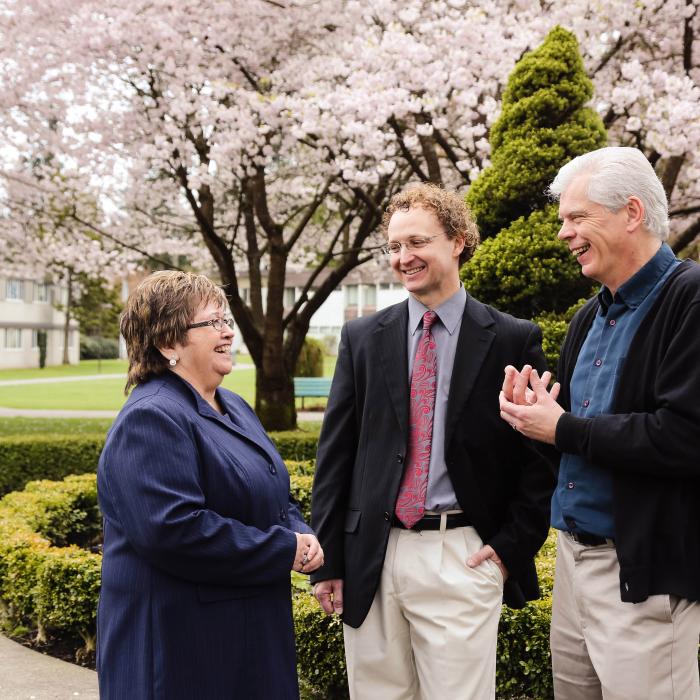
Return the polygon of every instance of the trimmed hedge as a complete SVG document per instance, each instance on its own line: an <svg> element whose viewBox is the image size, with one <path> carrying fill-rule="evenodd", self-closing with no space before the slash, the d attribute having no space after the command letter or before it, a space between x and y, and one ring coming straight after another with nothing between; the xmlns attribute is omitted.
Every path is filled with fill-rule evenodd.
<svg viewBox="0 0 700 700"><path fill-rule="evenodd" d="M43 479L59 480L70 474L95 473L105 438L103 434L61 435L50 433L0 437L0 496L12 491L21 490L30 480ZM318 432L286 431L268 434L284 460L311 460L315 458L318 440ZM313 474L313 467L309 467L309 473Z"/></svg>
<svg viewBox="0 0 700 700"><path fill-rule="evenodd" d="M24 491L7 494L0 502L0 597L3 603L4 625L11 627L28 624L38 629L37 641L45 641L48 631L82 636L85 652L95 649L95 626L97 598L99 593L101 557L73 544L66 547L54 546L53 542L64 542L73 538L84 539L85 534L99 530L99 515L97 508L96 478L94 474L67 477L62 482L40 481L29 482ZM68 512L75 531L69 532L62 518Z"/></svg>
<svg viewBox="0 0 700 700"><path fill-rule="evenodd" d="M29 483L24 491L7 494L0 502L0 595L6 627L26 626L38 629L39 640L50 634L80 635L85 643L84 652L94 649L96 610L99 591L101 556L75 546L55 546L67 542L88 543L96 533L100 519L97 507L96 478L94 474L67 477L61 482L37 481ZM552 698L549 649L550 599L553 575L554 538L551 534L538 559L538 570L544 597L517 611L504 608L499 627L497 678L497 693L500 698ZM325 616L311 596L307 582L295 580L293 603L302 698L335 700L347 697L345 664L341 620ZM308 518L313 466L310 462L288 462L293 493Z"/></svg>
<svg viewBox="0 0 700 700"><path fill-rule="evenodd" d="M0 495L23 488L29 481L39 479L61 479L70 474L94 473L104 442L104 435L83 435L31 434L33 435L11 436L0 438Z"/></svg>

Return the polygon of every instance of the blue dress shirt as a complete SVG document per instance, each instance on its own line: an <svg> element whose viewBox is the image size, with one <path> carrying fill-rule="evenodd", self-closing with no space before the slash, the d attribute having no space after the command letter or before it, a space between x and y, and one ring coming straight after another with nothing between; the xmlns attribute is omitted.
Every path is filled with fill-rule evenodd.
<svg viewBox="0 0 700 700"><path fill-rule="evenodd" d="M617 384L630 344L642 321L657 298L666 279L680 262L667 244L662 244L655 256L618 289L614 296L603 286L598 296L600 307L580 351L571 380L570 390L572 414L579 417L588 417L613 412ZM563 530L588 532L604 537L615 538L615 530L612 513L612 475L578 455L563 453L561 458L557 485L552 498L551 522L554 527Z"/></svg>

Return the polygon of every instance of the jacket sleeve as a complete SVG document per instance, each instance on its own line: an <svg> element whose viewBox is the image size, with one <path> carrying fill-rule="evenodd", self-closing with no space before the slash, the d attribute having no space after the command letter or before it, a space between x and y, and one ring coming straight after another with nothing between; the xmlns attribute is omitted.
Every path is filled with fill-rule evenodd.
<svg viewBox="0 0 700 700"><path fill-rule="evenodd" d="M158 407L133 408L123 417L110 436L101 459L98 474L98 490L104 515L113 522L136 552L148 562L172 575L192 582L225 585L262 585L277 582L289 576L296 551L296 535L287 528L277 525L261 530L207 508L200 482L200 465L196 443L187 426L183 426Z"/></svg>
<svg viewBox="0 0 700 700"><path fill-rule="evenodd" d="M311 582L344 577L344 524L352 475L358 442L358 427L352 352L347 325L342 329L336 366L320 436L312 495L312 525L324 550L325 564L311 575Z"/></svg>
<svg viewBox="0 0 700 700"><path fill-rule="evenodd" d="M599 415L591 418L580 418L565 412L558 421L556 432L556 447L562 451L584 456L590 462L607 469L647 474L663 478L700 477L700 373L697 368L700 345L698 331L700 327L700 303L694 303L687 308L664 351L653 378L654 405L652 410Z"/></svg>
<svg viewBox="0 0 700 700"><path fill-rule="evenodd" d="M518 486L508 506L508 517L499 532L487 540L498 554L510 572L517 577L518 573L526 569L545 540L549 531L551 495L555 484L555 475L552 463L539 452L532 441L521 435L522 465ZM546 363L541 346L541 331L536 325L528 335L523 346L519 365L529 364L538 370L540 375L546 370Z"/></svg>

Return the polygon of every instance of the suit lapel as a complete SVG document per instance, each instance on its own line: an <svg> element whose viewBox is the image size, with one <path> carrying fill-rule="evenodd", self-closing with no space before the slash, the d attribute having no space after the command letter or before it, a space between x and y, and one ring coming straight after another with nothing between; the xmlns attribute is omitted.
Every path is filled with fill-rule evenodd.
<svg viewBox="0 0 700 700"><path fill-rule="evenodd" d="M383 378L400 427L404 438L408 439L408 403L409 389L407 351L407 344L408 302L403 302L393 307L392 312L380 325L374 332L374 339L377 344L377 349Z"/></svg>
<svg viewBox="0 0 700 700"><path fill-rule="evenodd" d="M253 444L265 454L270 461L275 461L278 452L260 424L247 420L245 416L230 403L224 392L217 392L218 397L229 417L227 418L217 413L200 397L198 403L200 415L216 421L224 428Z"/></svg>
<svg viewBox="0 0 700 700"><path fill-rule="evenodd" d="M468 399L495 337L495 333L491 328L494 322L482 304L468 295L461 324L451 379L447 408L445 438L445 449L449 445L458 421L462 408Z"/></svg>

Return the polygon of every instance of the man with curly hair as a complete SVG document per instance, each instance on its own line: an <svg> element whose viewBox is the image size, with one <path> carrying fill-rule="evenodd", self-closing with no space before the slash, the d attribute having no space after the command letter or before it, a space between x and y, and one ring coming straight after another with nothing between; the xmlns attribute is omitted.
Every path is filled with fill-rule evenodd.
<svg viewBox="0 0 700 700"><path fill-rule="evenodd" d="M325 563L312 578L314 593L325 612L342 614L351 698L389 700L426 698L486 700L495 696L496 637L502 600L517 608L539 595L533 558L546 537L553 473L527 440L500 420L497 397L506 364L526 363L544 370L540 331L534 324L504 314L473 299L461 285L458 268L471 257L479 241L478 230L462 197L432 185L420 185L393 196L383 219L387 256L396 277L409 292L409 300L347 323L342 331L337 364L320 439L312 502L312 519L325 553Z"/></svg>

